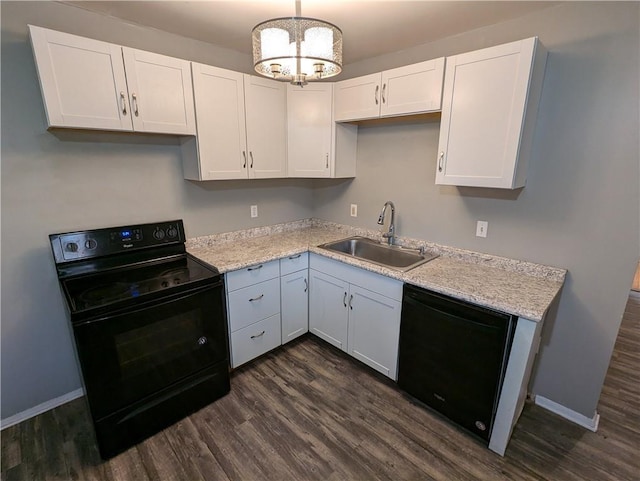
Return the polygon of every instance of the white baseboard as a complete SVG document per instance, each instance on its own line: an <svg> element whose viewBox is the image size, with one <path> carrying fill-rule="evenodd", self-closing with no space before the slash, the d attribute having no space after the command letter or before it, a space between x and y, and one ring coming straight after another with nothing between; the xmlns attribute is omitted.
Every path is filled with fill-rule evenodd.
<svg viewBox="0 0 640 481"><path fill-rule="evenodd" d="M26 410L4 419L0 420L0 430L2 430L45 412L66 403L83 396L85 394L83 387L61 396L50 400Z"/></svg>
<svg viewBox="0 0 640 481"><path fill-rule="evenodd" d="M564 406L539 395L535 395L534 403L558 415L583 427L591 431L596 432L598 427L600 416L596 411L593 418L589 418Z"/></svg>

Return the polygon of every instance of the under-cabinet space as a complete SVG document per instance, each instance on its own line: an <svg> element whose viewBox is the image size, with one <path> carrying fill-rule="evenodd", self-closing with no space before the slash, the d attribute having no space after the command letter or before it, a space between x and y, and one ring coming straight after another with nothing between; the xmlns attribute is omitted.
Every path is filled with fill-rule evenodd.
<svg viewBox="0 0 640 481"><path fill-rule="evenodd" d="M116 45L30 25L29 30L49 127L130 131L185 135L196 135L190 66L188 61Z"/></svg>
<svg viewBox="0 0 640 481"><path fill-rule="evenodd" d="M519 41L462 54L447 58L436 174L436 184L514 189L525 185L528 164L545 68L546 50L535 37Z"/></svg>

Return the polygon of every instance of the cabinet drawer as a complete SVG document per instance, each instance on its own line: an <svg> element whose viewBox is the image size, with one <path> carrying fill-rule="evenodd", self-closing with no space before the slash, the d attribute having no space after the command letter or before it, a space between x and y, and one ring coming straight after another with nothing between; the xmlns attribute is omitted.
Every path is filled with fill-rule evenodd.
<svg viewBox="0 0 640 481"><path fill-rule="evenodd" d="M274 315L237 331L231 334L232 367L237 367L277 347L281 344L280 319L280 315Z"/></svg>
<svg viewBox="0 0 640 481"><path fill-rule="evenodd" d="M278 277L270 280L247 287L233 291L228 293L229 301L229 317L230 331L234 332L258 321L274 315L280 313L280 281Z"/></svg>
<svg viewBox="0 0 640 481"><path fill-rule="evenodd" d="M269 262L226 273L226 284L229 292L248 286L274 278L279 277L279 260Z"/></svg>
<svg viewBox="0 0 640 481"><path fill-rule="evenodd" d="M281 276L287 275L287 274L308 268L308 252L303 252L295 255L280 259L280 272Z"/></svg>

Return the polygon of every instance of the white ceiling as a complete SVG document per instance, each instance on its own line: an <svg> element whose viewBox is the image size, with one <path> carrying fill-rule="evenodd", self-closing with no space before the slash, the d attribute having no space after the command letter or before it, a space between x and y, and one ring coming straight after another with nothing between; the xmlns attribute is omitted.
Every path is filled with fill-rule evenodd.
<svg viewBox="0 0 640 481"><path fill-rule="evenodd" d="M302 0L301 15L323 19L340 27L343 32L343 55L344 65L386 53L394 52L484 26L494 24L554 5L560 2L530 1L476 1L376 0ZM295 15L295 0L241 0L157 1L63 1L68 4L142 25L211 43L251 55L251 31L254 25L270 18Z"/></svg>

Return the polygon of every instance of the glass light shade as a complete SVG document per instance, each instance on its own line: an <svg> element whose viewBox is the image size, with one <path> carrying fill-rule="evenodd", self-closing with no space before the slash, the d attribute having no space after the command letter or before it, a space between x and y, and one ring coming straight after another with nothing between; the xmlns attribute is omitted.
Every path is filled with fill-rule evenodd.
<svg viewBox="0 0 640 481"><path fill-rule="evenodd" d="M340 73L342 69L342 33L339 28L329 23L315 19L303 17L285 17L266 21L254 27L252 34L254 67L257 73L265 76L298 84L304 84L308 80L317 80L331 77Z"/></svg>

